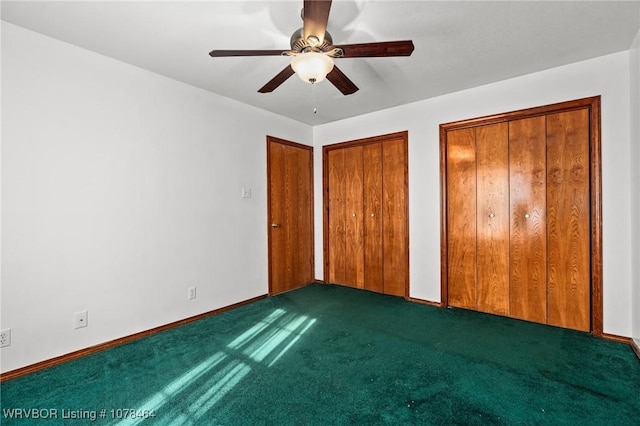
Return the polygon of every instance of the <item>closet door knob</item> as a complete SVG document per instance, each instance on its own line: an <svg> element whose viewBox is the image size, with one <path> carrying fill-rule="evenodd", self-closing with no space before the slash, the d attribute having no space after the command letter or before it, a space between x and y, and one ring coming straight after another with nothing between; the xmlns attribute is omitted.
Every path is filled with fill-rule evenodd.
<svg viewBox="0 0 640 426"><path fill-rule="evenodd" d="M495 214L491 213L490 215L489 213L489 218L494 218L495 216Z"/></svg>
<svg viewBox="0 0 640 426"><path fill-rule="evenodd" d="M371 217L375 217L375 214L373 213L371 213Z"/></svg>
<svg viewBox="0 0 640 426"><path fill-rule="evenodd" d="M351 215L354 217L356 217L356 214L354 213Z"/></svg>
<svg viewBox="0 0 640 426"><path fill-rule="evenodd" d="M275 228L279 228L280 226L280 224L274 223L273 224L272 222L271 227Z"/></svg>
<svg viewBox="0 0 640 426"><path fill-rule="evenodd" d="M529 217L530 219L530 213L529 215L528 213L523 216L528 219Z"/></svg>

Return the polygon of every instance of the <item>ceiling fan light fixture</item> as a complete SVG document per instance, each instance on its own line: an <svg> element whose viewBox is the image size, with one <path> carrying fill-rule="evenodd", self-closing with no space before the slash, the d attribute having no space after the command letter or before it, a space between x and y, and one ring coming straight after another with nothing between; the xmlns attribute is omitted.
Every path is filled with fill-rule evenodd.
<svg viewBox="0 0 640 426"><path fill-rule="evenodd" d="M332 58L323 53L312 51L304 52L292 57L291 62L291 66L300 78L302 80L309 83L316 83L322 81L326 76L334 68L334 62Z"/></svg>

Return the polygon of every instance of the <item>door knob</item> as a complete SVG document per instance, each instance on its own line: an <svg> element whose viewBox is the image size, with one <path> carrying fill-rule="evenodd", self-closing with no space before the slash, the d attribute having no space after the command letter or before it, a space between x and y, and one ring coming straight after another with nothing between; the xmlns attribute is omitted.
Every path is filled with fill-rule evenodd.
<svg viewBox="0 0 640 426"><path fill-rule="evenodd" d="M523 216L528 219L530 217L530 213L529 215L528 213Z"/></svg>
<svg viewBox="0 0 640 426"><path fill-rule="evenodd" d="M489 213L489 218L491 218L495 217L495 214L491 213L490 215Z"/></svg>
<svg viewBox="0 0 640 426"><path fill-rule="evenodd" d="M275 228L279 228L280 226L280 224L274 223L273 224L272 222L271 227Z"/></svg>

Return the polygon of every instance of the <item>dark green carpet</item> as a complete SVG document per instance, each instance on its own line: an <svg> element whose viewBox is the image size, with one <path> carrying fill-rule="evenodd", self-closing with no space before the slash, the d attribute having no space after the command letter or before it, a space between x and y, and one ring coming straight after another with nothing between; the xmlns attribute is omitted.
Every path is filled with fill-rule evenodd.
<svg viewBox="0 0 640 426"><path fill-rule="evenodd" d="M461 310L441 309L407 302L401 299L347 288L324 285L315 285L271 298L2 384L2 424L117 424L129 409L153 411L155 418L123 420L121 424L195 425L282 424L521 424L640 425L640 363L627 345L601 340L582 333ZM10 420L5 410L16 408L55 409L59 419L41 420Z"/></svg>

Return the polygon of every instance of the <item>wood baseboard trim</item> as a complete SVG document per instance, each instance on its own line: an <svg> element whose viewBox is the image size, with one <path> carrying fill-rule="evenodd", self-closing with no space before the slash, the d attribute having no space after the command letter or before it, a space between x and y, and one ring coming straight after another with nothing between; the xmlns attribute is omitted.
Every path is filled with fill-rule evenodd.
<svg viewBox="0 0 640 426"><path fill-rule="evenodd" d="M631 345L633 341L631 338L612 334L604 333L600 335L595 337L599 337L608 340L616 342L623 343Z"/></svg>
<svg viewBox="0 0 640 426"><path fill-rule="evenodd" d="M632 349L636 355L639 360L640 360L640 345L639 347L635 340L632 339L630 345Z"/></svg>
<svg viewBox="0 0 640 426"><path fill-rule="evenodd" d="M180 326L202 319L219 314L223 312L249 304L268 297L267 295L262 295L230 305L197 315L137 333L79 350L53 358L0 374L0 383L7 381L29 374L89 355L127 343Z"/></svg>
<svg viewBox="0 0 640 426"><path fill-rule="evenodd" d="M441 303L422 299L416 298L408 297L405 299L411 302L422 304L435 307L440 307L444 306Z"/></svg>

